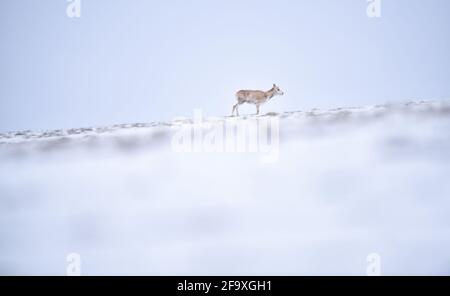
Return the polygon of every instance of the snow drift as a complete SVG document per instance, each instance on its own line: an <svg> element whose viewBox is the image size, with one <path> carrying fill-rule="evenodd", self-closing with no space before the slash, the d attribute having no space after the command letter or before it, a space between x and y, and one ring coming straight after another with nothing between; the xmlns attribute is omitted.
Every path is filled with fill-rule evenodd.
<svg viewBox="0 0 450 296"><path fill-rule="evenodd" d="M233 118L208 118L199 128L207 130L212 123L236 123L276 118L279 123L279 142L276 161L264 162L258 153L208 152L175 152L171 145L175 133L181 128L195 124L191 119L181 119L163 123L127 124L98 128L85 128L36 132L28 131L0 134L0 274L66 274L66 256L71 253L80 254L82 274L187 275L365 275L368 264L366 258L370 253L380 254L382 274L441 275L450 273L450 101L440 101L371 106L363 108L341 108L327 111L315 110Z"/></svg>

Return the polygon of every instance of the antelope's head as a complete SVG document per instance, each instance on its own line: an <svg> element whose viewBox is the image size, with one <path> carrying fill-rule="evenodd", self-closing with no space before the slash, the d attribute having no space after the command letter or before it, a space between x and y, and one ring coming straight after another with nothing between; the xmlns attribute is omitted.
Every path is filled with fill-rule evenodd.
<svg viewBox="0 0 450 296"><path fill-rule="evenodd" d="M280 95L280 96L284 95L284 92L275 84L273 84L273 86L272 90L274 93L274 95Z"/></svg>

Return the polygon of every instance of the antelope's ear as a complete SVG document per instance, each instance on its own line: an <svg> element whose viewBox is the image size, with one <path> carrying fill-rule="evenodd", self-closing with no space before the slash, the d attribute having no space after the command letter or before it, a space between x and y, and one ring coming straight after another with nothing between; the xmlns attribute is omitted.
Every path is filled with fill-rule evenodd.
<svg viewBox="0 0 450 296"><path fill-rule="evenodd" d="M273 87L276 87L276 84L273 84Z"/></svg>

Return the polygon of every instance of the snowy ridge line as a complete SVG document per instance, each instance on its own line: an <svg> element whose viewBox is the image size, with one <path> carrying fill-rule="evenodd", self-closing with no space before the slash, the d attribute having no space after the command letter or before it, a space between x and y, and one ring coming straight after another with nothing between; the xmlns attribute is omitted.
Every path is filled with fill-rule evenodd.
<svg viewBox="0 0 450 296"><path fill-rule="evenodd" d="M237 117L226 116L224 117L214 117L214 120L240 120L253 119L271 116L277 116L281 119L286 118L296 118L301 117L318 119L322 119L328 117L331 119L342 119L346 117L349 119L360 116L365 118L369 117L386 115L391 112L396 112L419 113L423 115L427 113L435 115L450 115L450 100L437 102L435 101L410 101L403 104L386 104L361 107L350 107L336 108L327 110L313 109L309 111L290 111L279 113L270 112L260 116L248 115ZM46 139L56 137L76 137L82 135L105 134L132 129L170 127L177 126L181 124L192 124L194 119L185 119L166 122L137 123L129 124L118 124L110 126L47 130L43 131L33 131L29 130L0 133L0 143L17 142L32 140ZM204 121L210 121L206 117Z"/></svg>
<svg viewBox="0 0 450 296"><path fill-rule="evenodd" d="M174 120L170 122L161 122L126 124L120 124L104 127L74 128L65 130L31 131L10 132L0 135L0 152L14 152L31 149L42 151L52 151L81 145L92 148L108 143L121 149L128 150L144 146L153 146L163 144L170 144L170 137L176 128L194 123L194 119L187 118ZM288 130L332 126L342 123L357 124L365 124L391 116L399 115L403 118L409 115L422 119L435 118L441 116L450 117L450 100L448 101L412 101L401 104L388 104L359 107L336 108L328 110L313 109L309 111L293 111L281 113L268 113L260 116L250 115L238 117L219 117L203 118L205 124L218 123L236 124L248 120L256 120L269 117L278 117L280 121L280 128ZM208 129L206 125L201 128Z"/></svg>
<svg viewBox="0 0 450 296"><path fill-rule="evenodd" d="M0 133L0 143L5 142L9 142L4 139L11 139L27 141L28 140L35 140L58 137L76 137L80 135L99 134L105 134L117 131L129 129L146 128L150 128L167 126L170 124L163 123L145 123L123 124L118 124L110 126L98 127L70 128L72 129L57 129L53 130L37 131L27 130L14 132Z"/></svg>

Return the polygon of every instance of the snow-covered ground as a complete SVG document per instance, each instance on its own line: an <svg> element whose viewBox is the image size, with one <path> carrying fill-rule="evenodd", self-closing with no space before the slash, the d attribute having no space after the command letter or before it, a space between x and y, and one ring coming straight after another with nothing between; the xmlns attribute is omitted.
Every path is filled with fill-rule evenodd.
<svg viewBox="0 0 450 296"><path fill-rule="evenodd" d="M292 112L254 117L207 119L200 125L189 120L176 120L165 123L119 125L111 127L34 132L29 131L0 134L0 274L66 274L66 256L70 253L80 254L82 274L193 275L293 275L340 274L365 275L368 264L365 258L372 253L380 254L382 274L450 275L450 100L373 106L364 108L346 108L324 111ZM179 129L193 126L207 131L213 124L236 124L274 119L279 120L279 143L275 160L267 161L257 152L180 152L173 148L173 140Z"/></svg>

